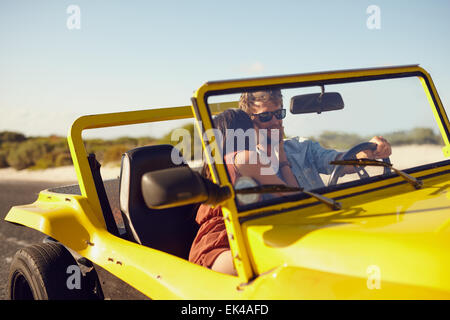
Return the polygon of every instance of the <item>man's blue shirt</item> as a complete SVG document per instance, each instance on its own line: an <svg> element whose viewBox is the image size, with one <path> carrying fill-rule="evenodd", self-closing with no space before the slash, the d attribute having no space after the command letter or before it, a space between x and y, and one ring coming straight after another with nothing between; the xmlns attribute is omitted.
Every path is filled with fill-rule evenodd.
<svg viewBox="0 0 450 320"><path fill-rule="evenodd" d="M339 151L324 148L317 142L302 138L296 137L284 141L284 149L288 160L291 166L292 171L300 186L308 190L316 189L325 186L320 176L320 173L330 175L335 167L328 162L335 160L340 153Z"/></svg>

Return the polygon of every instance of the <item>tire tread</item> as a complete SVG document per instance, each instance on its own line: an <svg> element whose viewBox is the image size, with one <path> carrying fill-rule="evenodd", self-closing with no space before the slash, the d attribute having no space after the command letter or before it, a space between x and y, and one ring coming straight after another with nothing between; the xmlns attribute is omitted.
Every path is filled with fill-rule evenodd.
<svg viewBox="0 0 450 320"><path fill-rule="evenodd" d="M69 265L77 265L76 261L68 250L62 244L49 242L48 243L36 244L19 250L15 255L12 262L8 282L8 290L7 294L9 299L13 299L13 285L12 280L15 274L19 272L25 277L33 293L34 300L50 300L83 299L83 294L82 290L70 290L67 286L66 282L69 275L66 272Z"/></svg>

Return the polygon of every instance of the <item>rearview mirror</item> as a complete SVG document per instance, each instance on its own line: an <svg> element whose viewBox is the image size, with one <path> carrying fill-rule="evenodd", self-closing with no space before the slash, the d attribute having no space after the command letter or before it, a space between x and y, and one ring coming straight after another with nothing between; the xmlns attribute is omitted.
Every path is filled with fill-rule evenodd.
<svg viewBox="0 0 450 320"><path fill-rule="evenodd" d="M231 196L231 190L227 187L222 187L217 185L186 166L172 168L148 172L142 176L141 185L143 198L147 206L152 209L164 209L198 203L205 203L213 205L219 204Z"/></svg>
<svg viewBox="0 0 450 320"><path fill-rule="evenodd" d="M339 110L344 108L344 103L342 97L339 93L335 92L324 92L322 93L318 93L298 95L291 98L290 110L292 114L315 113L321 114L319 113L326 111Z"/></svg>

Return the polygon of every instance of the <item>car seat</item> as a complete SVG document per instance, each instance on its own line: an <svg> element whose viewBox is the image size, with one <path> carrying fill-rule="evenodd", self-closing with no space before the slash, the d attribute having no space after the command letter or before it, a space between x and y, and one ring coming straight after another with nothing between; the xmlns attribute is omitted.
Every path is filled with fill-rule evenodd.
<svg viewBox="0 0 450 320"><path fill-rule="evenodd" d="M126 231L129 239L143 245L175 255L188 260L190 248L198 230L198 226L195 220L198 205L188 205L161 210L148 208L144 201L141 190L141 178L147 172L179 166L187 166L187 163L175 164L172 160L172 154L180 156L179 150L170 145L155 145L136 148L126 152L122 157L120 180L120 207Z"/></svg>

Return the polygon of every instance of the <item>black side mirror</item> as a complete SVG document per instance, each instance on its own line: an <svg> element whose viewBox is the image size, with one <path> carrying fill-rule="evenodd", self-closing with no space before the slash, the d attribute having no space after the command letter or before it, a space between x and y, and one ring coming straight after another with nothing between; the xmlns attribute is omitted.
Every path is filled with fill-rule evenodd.
<svg viewBox="0 0 450 320"><path fill-rule="evenodd" d="M202 176L185 165L181 167L171 168L149 172L142 176L141 185L143 198L147 206L152 209L163 209L198 203L204 203L216 205L226 200L231 196L231 190L227 187L222 187L215 184Z"/></svg>
<svg viewBox="0 0 450 320"><path fill-rule="evenodd" d="M344 103L342 97L339 93L335 92L324 92L322 93L318 93L298 95L291 98L290 110L292 114L315 113L321 114L319 113L326 111L339 110L344 108Z"/></svg>

